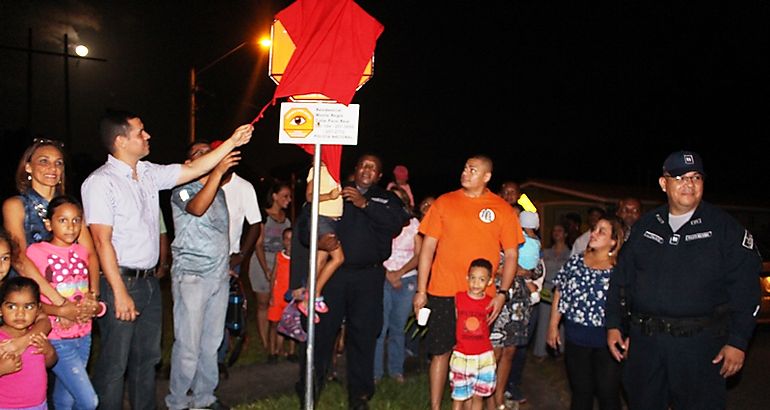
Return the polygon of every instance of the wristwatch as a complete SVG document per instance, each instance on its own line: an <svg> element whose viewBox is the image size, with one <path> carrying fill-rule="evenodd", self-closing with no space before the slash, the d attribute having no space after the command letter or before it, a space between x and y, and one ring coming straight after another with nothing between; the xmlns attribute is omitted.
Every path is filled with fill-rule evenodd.
<svg viewBox="0 0 770 410"><path fill-rule="evenodd" d="M497 292L497 294L501 294L505 296L505 300L507 303L510 299L510 293L508 289L504 290L505 289L498 289Z"/></svg>

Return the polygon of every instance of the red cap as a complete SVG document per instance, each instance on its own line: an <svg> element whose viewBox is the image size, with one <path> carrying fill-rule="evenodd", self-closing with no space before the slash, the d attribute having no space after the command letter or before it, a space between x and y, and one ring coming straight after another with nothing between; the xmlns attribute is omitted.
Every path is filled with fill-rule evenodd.
<svg viewBox="0 0 770 410"><path fill-rule="evenodd" d="M394 169L393 172L394 176L399 179L408 179L408 170L405 166L401 165L397 165Z"/></svg>
<svg viewBox="0 0 770 410"><path fill-rule="evenodd" d="M225 142L221 140L216 140L212 142L211 142L210 146L212 150L215 149Z"/></svg>

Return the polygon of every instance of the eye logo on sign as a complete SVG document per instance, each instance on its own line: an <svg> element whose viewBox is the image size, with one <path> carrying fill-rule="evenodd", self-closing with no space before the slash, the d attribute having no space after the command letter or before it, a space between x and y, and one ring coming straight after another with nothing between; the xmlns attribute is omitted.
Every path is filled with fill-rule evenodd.
<svg viewBox="0 0 770 410"><path fill-rule="evenodd" d="M312 113L306 108L296 108L290 110L284 115L283 122L283 129L291 138L303 138L308 136L314 129L314 118Z"/></svg>
<svg viewBox="0 0 770 410"><path fill-rule="evenodd" d="M486 223L490 223L494 221L495 219L495 214L493 210L488 208L484 208L486 209L482 209L479 213L479 218L482 222Z"/></svg>

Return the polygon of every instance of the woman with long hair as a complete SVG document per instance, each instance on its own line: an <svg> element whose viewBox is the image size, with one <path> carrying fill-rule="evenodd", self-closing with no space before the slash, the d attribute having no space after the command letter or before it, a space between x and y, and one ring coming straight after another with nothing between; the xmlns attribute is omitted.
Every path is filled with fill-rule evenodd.
<svg viewBox="0 0 770 410"><path fill-rule="evenodd" d="M565 362L572 395L571 410L593 409L594 397L598 398L599 408L603 410L617 410L621 409L620 388L621 365L611 356L606 342L605 307L610 278L614 272L618 254L624 242L624 235L621 223L615 219L601 218L591 232L588 246L584 254L573 255L557 274L553 282L555 286L547 339L547 344L556 350L562 343L558 328L560 320L564 317L565 339Z"/></svg>
<svg viewBox="0 0 770 410"><path fill-rule="evenodd" d="M291 222L288 217L286 211L292 199L292 191L289 184L282 182L276 182L268 191L264 208L265 214L257 241L249 265L249 277L252 288L256 295L257 305L257 327L260 339L264 347L269 351L268 330L268 322L267 313L269 308L272 278L276 256L283 248L282 234L284 230L291 227Z"/></svg>
<svg viewBox="0 0 770 410"><path fill-rule="evenodd" d="M44 307L46 313L62 317L71 321L88 320L99 307L96 301L99 295L99 261L89 231L83 220L77 242L89 251L89 284L90 292L77 306L70 302L55 289L51 285L26 255L26 249L31 244L49 240L51 235L44 223L49 202L54 197L65 193L66 179L63 143L53 140L36 138L24 152L18 164L16 175L16 184L19 195L6 199L3 204L3 226L18 246L18 257L13 267L20 275L33 279L39 286L42 292L54 305Z"/></svg>

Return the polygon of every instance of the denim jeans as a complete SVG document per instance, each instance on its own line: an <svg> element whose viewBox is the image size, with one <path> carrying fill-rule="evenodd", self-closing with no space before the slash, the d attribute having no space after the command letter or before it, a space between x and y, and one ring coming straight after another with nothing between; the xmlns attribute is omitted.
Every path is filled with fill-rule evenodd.
<svg viewBox="0 0 770 410"><path fill-rule="evenodd" d="M133 299L136 309L140 313L133 322L118 320L115 316L114 292L104 277L101 278L102 299L107 305L107 313L97 320L100 332L100 352L95 365L93 383L99 399L101 409L121 409L123 405L124 381L127 381L128 398L133 410L155 409L156 385L156 366L160 361L161 353L162 305L158 280L154 277L130 278L121 276L129 294Z"/></svg>
<svg viewBox="0 0 770 410"><path fill-rule="evenodd" d="M384 368L384 355L385 345L387 339L387 367L388 373L391 377L404 374L403 367L405 356L405 332L404 328L412 308L412 302L416 289L417 275L402 280L402 286L397 290L386 280L383 287L383 326L376 343L374 370L374 379L379 379L383 376Z"/></svg>
<svg viewBox="0 0 770 410"><path fill-rule="evenodd" d="M206 407L217 400L213 393L219 380L217 357L217 350L222 341L229 291L228 277L212 279L183 274L172 276L172 293L174 304L173 308L175 341L172 349L169 388L169 393L165 399L167 405L171 410L195 407ZM192 396L187 395L192 389Z"/></svg>
<svg viewBox="0 0 770 410"><path fill-rule="evenodd" d="M86 369L90 353L91 341L91 334L77 338L67 339L50 339L51 343L55 349L58 356L58 361L52 370L56 377L52 399L55 409L59 410L78 409L85 409L89 410L96 409L99 401L91 382Z"/></svg>

